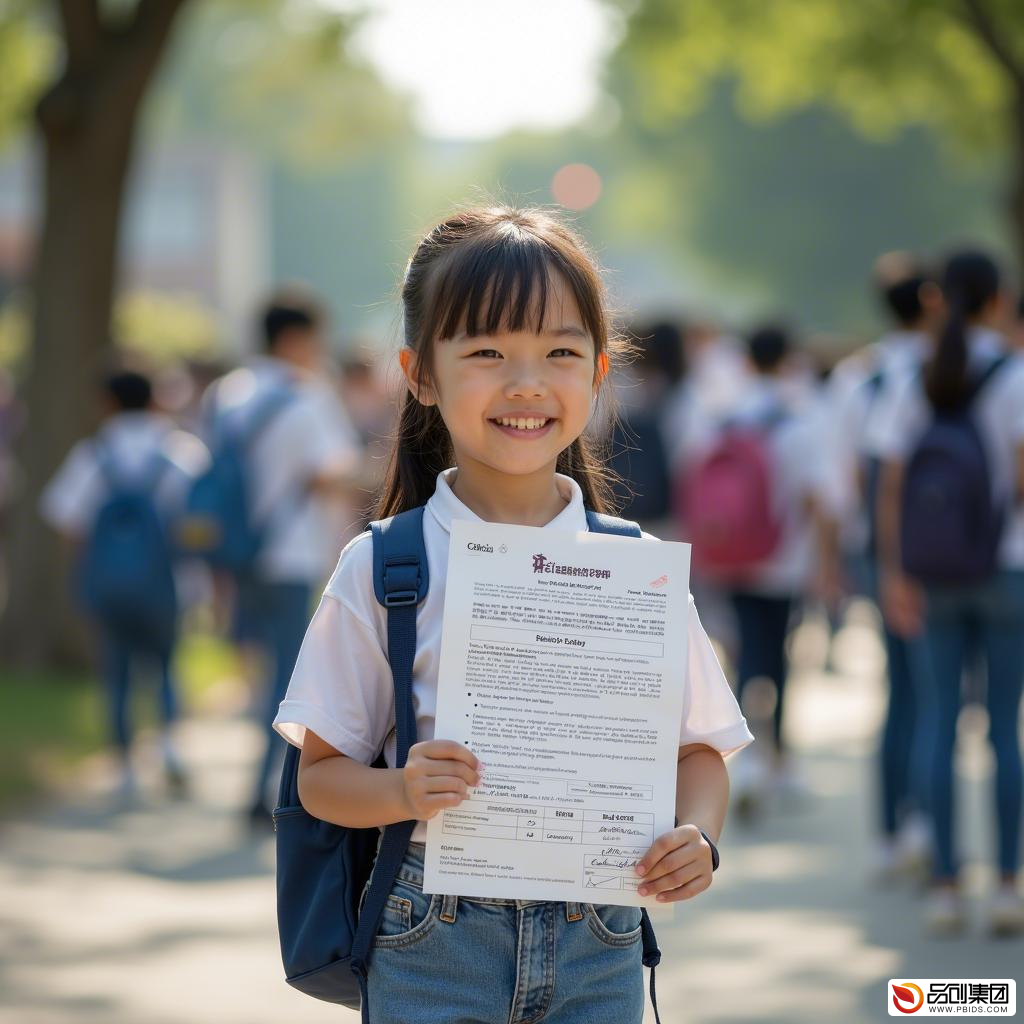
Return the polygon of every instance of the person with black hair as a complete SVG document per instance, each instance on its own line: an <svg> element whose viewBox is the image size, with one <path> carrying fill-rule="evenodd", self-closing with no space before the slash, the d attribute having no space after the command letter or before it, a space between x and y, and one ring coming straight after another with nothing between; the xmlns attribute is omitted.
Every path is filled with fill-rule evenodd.
<svg viewBox="0 0 1024 1024"><path fill-rule="evenodd" d="M271 825L272 778L285 746L270 726L284 693L310 616L313 589L329 572L337 551L337 527L329 512L334 498L350 496L361 471L362 453L359 439L327 378L324 335L326 315L314 297L294 286L271 295L259 314L259 332L263 353L210 386L203 402L211 438L225 431L243 436L253 521L261 526L262 544L251 569L236 579L235 638L259 648L269 662L259 716L266 738L247 815L253 827Z"/></svg>
<svg viewBox="0 0 1024 1024"><path fill-rule="evenodd" d="M971 642L978 637L986 666L990 740L995 754L999 883L989 910L989 927L994 934L1024 933L1024 902L1018 888L1022 799L1022 770L1018 721L1024 675L1024 516L1020 503L1024 464L1024 360L995 328L1003 323L1004 298L998 265L986 252L967 250L955 253L945 264L941 283L945 306L932 353L921 372L911 372L886 394L872 431L884 462L879 488L879 531L883 608L892 630L910 636L923 632L929 656L928 689L918 717L927 756L927 797L935 831L935 864L926 914L928 927L937 934L957 933L965 924L955 844L954 752L965 662Z"/></svg>
<svg viewBox="0 0 1024 1024"><path fill-rule="evenodd" d="M938 300L938 288L933 276L913 255L893 251L878 258L873 272L876 297L892 327L873 344L839 362L830 377L826 392L832 443L831 465L847 588L878 602L875 507L879 460L871 445L868 426L886 390L907 373L917 371L932 350L929 329ZM872 871L880 880L925 869L930 857L931 833L922 786L921 749L916 710L925 684L913 677L927 670L927 657L920 638L901 636L883 622L883 638L887 656L888 700L879 753L878 798L880 836L872 857Z"/></svg>
<svg viewBox="0 0 1024 1024"><path fill-rule="evenodd" d="M81 575L112 574L124 567L104 564L105 559L118 559L117 545L97 543L94 531L118 491L147 493L168 535L193 481L204 469L209 455L199 439L176 428L171 420L154 409L150 378L141 372L121 370L109 374L102 383L103 424L94 436L76 444L41 495L41 515L78 549L78 593L93 592L98 581ZM158 673L162 730L160 742L167 785L176 796L184 793L188 781L173 739L173 729L180 705L172 672L172 657L177 635L177 605L173 596L159 622L106 615L94 607L88 609L97 632L108 699L111 734L119 760L119 793L123 799L132 799L137 786L132 764L131 691L141 665L148 662ZM154 550L130 553L133 558L170 560L171 552L156 532L144 536ZM178 565L167 565L171 586L180 591L181 576Z"/></svg>
<svg viewBox="0 0 1024 1024"><path fill-rule="evenodd" d="M785 797L798 796L804 788L790 759L784 729L787 664L785 644L792 613L815 579L835 578L832 532L825 514L824 461L813 407L799 399L788 378L794 346L788 329L767 324L748 335L747 348L751 379L742 397L728 414L718 420L717 429L690 476L686 521L695 567L724 588L734 611L738 638L737 697L741 705L750 703L754 681L765 681L773 688L775 700L769 729L755 730L765 751L749 752L737 760L733 777L737 809L742 813L757 811L766 783ZM729 544L719 560L703 542L717 535L727 538ZM738 561L737 551L751 543L750 558ZM702 524L710 518L710 531Z"/></svg>

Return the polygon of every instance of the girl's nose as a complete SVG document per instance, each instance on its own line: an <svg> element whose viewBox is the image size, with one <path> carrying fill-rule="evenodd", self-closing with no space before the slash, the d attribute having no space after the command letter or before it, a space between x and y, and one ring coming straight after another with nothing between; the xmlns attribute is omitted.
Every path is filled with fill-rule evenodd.
<svg viewBox="0 0 1024 1024"><path fill-rule="evenodd" d="M507 398L541 398L547 395L547 387L542 374L526 371L521 371L514 374L507 382L505 386L505 393Z"/></svg>

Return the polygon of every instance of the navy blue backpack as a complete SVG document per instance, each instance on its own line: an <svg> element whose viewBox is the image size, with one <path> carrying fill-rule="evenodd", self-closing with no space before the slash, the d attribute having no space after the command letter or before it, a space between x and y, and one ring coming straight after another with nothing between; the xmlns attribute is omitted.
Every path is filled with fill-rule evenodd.
<svg viewBox="0 0 1024 1024"><path fill-rule="evenodd" d="M249 455L252 445L267 426L295 398L292 390L281 388L270 391L241 422L229 413L222 414L214 423L211 442L211 461L207 470L194 483L187 499L185 512L176 527L179 545L191 554L201 557L213 567L241 575L250 570L264 544L270 523L267 518L258 523L253 515L250 480Z"/></svg>
<svg viewBox="0 0 1024 1024"><path fill-rule="evenodd" d="M938 412L911 455L904 474L900 529L901 554L904 572L928 585L969 585L983 581L995 571L1006 507L995 499L985 446L970 409L978 394L1007 361L1007 355L995 359L973 384L967 402L955 412Z"/></svg>
<svg viewBox="0 0 1024 1024"><path fill-rule="evenodd" d="M160 646L173 639L178 607L173 571L174 551L165 522L154 502L155 491L169 464L164 454L156 453L139 473L129 475L118 468L106 446L97 441L95 447L96 458L107 492L107 497L99 508L77 566L76 590L80 603L91 616L112 629L131 633Z"/></svg>
<svg viewBox="0 0 1024 1024"><path fill-rule="evenodd" d="M363 1024L368 1024L367 967L380 919L416 823L410 820L378 828L346 828L314 818L303 809L298 794L299 748L289 744L282 774L278 804L274 812L277 853L277 903L280 944L287 983L310 996L362 1010ZM403 767L417 735L412 696L412 671L416 648L416 612L428 593L429 581L422 529L422 506L372 524L375 597L388 611L388 654L394 681L397 743L395 767ZM642 911L643 964L651 969L650 992L657 1019L654 971L661 957L646 909ZM640 532L635 523L587 512L590 531L639 538ZM360 912L359 899L372 871L372 879ZM373 767L386 767L381 755Z"/></svg>

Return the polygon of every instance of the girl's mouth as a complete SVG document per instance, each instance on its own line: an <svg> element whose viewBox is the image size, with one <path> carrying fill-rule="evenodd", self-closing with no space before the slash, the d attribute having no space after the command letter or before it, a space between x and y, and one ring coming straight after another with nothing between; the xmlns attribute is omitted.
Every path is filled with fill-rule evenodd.
<svg viewBox="0 0 1024 1024"><path fill-rule="evenodd" d="M548 433L556 421L549 417L501 417L489 420L495 427L507 435L523 439L540 437Z"/></svg>

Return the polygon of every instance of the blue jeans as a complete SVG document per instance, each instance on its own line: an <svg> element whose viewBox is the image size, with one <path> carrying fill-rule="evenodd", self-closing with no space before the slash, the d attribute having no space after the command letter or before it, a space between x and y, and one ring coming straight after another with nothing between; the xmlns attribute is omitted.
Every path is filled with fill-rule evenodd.
<svg viewBox="0 0 1024 1024"><path fill-rule="evenodd" d="M736 615L739 640L739 650L736 697L742 708L744 692L754 678L767 678L774 684L777 698L773 715L773 737L775 750L781 753L784 749L782 730L785 686L788 669L785 647L793 602L790 596L769 596L751 593L733 592L730 596Z"/></svg>
<svg viewBox="0 0 1024 1024"><path fill-rule="evenodd" d="M376 1024L629 1024L642 1023L645 995L642 976L640 908L521 900L425 895L422 890L424 846L412 842L387 903L368 966L369 1019Z"/></svg>
<svg viewBox="0 0 1024 1024"><path fill-rule="evenodd" d="M258 580L249 580L240 584L238 596L239 606L244 615L245 639L255 641L264 650L270 663L261 715L266 741L255 783L254 803L265 803L267 786L272 772L283 756L284 742L271 727L279 706L283 699L310 619L311 586L302 582L274 582Z"/></svg>
<svg viewBox="0 0 1024 1024"><path fill-rule="evenodd" d="M158 672L159 699L161 717L165 726L169 725L177 718L178 702L171 669L174 640L173 630L155 637L139 632L113 628L100 624L100 641L104 680L106 685L111 736L115 746L125 754L131 745L130 702L133 677L145 661Z"/></svg>
<svg viewBox="0 0 1024 1024"><path fill-rule="evenodd" d="M922 712L927 706L930 694L926 676L931 668L927 644L923 637L903 637L892 632L882 618L882 630L887 659L888 698L879 754L879 804L883 835L894 836L907 810L928 811L929 755L922 726ZM877 564L865 556L849 562L847 573L857 580L861 592L876 604L880 603Z"/></svg>
<svg viewBox="0 0 1024 1024"><path fill-rule="evenodd" d="M986 583L972 587L932 588L928 590L926 637L931 660L929 712L925 718L930 751L930 809L934 820L937 858L936 876L945 880L955 876L958 864L954 851L953 761L964 665L973 640L979 641L987 672L987 705L990 722L990 739L996 759L996 813L998 828L998 859L1000 871L1008 875L1018 869L1022 802L1022 768L1018 720L1024 677L1024 571L1001 571Z"/></svg>

